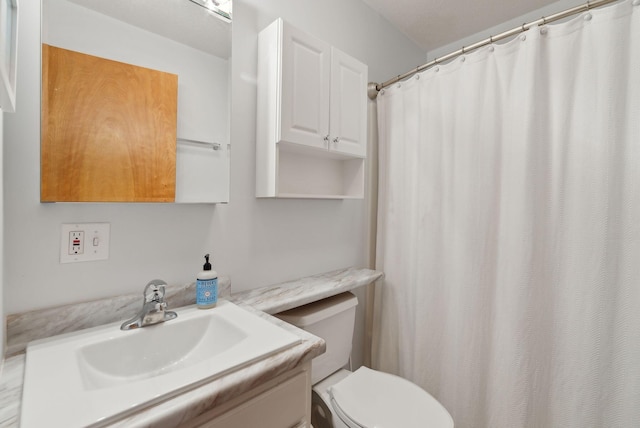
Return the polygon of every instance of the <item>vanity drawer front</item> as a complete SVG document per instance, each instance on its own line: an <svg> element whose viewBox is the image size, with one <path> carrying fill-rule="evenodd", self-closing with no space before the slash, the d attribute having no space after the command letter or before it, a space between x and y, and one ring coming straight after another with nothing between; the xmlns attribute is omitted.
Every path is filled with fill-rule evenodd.
<svg viewBox="0 0 640 428"><path fill-rule="evenodd" d="M310 386L307 372L305 371L272 388L232 409L211 421L203 424L199 428L250 428L255 427L270 428L305 427L311 425L307 419L307 408L309 404Z"/></svg>

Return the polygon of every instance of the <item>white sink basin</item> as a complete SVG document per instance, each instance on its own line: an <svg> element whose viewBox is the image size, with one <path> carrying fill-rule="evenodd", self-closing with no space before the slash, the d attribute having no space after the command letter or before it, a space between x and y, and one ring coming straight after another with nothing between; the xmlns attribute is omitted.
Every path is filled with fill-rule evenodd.
<svg viewBox="0 0 640 428"><path fill-rule="evenodd" d="M221 355L226 358L232 355L229 351L236 345L249 337L249 333L233 324L239 320L230 322L225 316L213 311L205 316L200 310L187 319L180 317L175 324L170 322L142 330L138 330L139 334L113 334L108 339L80 346L77 350L78 365L85 390L99 389L127 383L160 375L197 364L207 359ZM232 306L225 305L225 313Z"/></svg>
<svg viewBox="0 0 640 428"><path fill-rule="evenodd" d="M120 331L119 323L30 343L27 349L21 418L21 427L63 426L67 427L104 426L138 410L142 407L185 391L298 343L299 337L225 300L220 300L216 309L202 310L192 307L178 311L178 318L164 323L129 331Z"/></svg>

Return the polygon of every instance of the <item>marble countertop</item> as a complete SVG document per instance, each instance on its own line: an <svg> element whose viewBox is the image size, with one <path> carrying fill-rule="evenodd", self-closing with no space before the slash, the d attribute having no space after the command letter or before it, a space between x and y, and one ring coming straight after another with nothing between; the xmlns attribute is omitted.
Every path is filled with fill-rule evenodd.
<svg viewBox="0 0 640 428"><path fill-rule="evenodd" d="M369 269L346 268L282 283L263 287L231 295L231 302L242 302L266 313L273 314L297 307L372 283L382 277L382 272Z"/></svg>
<svg viewBox="0 0 640 428"><path fill-rule="evenodd" d="M299 336L301 340L299 344L194 389L150 407L110 425L112 427L174 427L242 394L261 384L278 376L325 352L325 344L323 340L269 315L318 300L374 282L382 276L382 272L367 269L347 268L283 283L264 287L232 295L229 299L236 304ZM0 428L18 427L25 358L25 353L6 358L0 377ZM24 348L23 342L29 339L29 335L19 328L20 337L13 349ZM69 313L75 314L69 322L85 326L76 310L68 307ZM21 313L11 319L21 321L15 325L29 324ZM58 325L55 330L74 331L73 327L68 325L62 326ZM120 305L123 298L117 297L116 306Z"/></svg>

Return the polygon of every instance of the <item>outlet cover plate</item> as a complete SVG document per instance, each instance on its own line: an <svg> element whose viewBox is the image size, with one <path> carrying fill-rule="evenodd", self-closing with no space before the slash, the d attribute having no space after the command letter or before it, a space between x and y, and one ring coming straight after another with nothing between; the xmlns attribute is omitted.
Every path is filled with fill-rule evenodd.
<svg viewBox="0 0 640 428"><path fill-rule="evenodd" d="M109 258L110 223L74 223L70 224L62 224L61 230L60 251L60 263L69 263L90 261L105 260ZM80 253L72 253L71 249L72 247L70 240L78 236L82 236L84 241L82 244L83 251ZM73 232L83 232L81 235Z"/></svg>

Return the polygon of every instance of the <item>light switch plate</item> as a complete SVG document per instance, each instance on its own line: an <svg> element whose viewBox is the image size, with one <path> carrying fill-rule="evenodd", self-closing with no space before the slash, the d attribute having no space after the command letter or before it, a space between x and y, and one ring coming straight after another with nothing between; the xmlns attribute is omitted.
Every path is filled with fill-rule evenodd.
<svg viewBox="0 0 640 428"><path fill-rule="evenodd" d="M60 263L68 263L89 261L104 260L108 259L109 253L110 223L76 223L74 224L62 224L61 230L60 253ZM81 238L80 244L76 241Z"/></svg>

